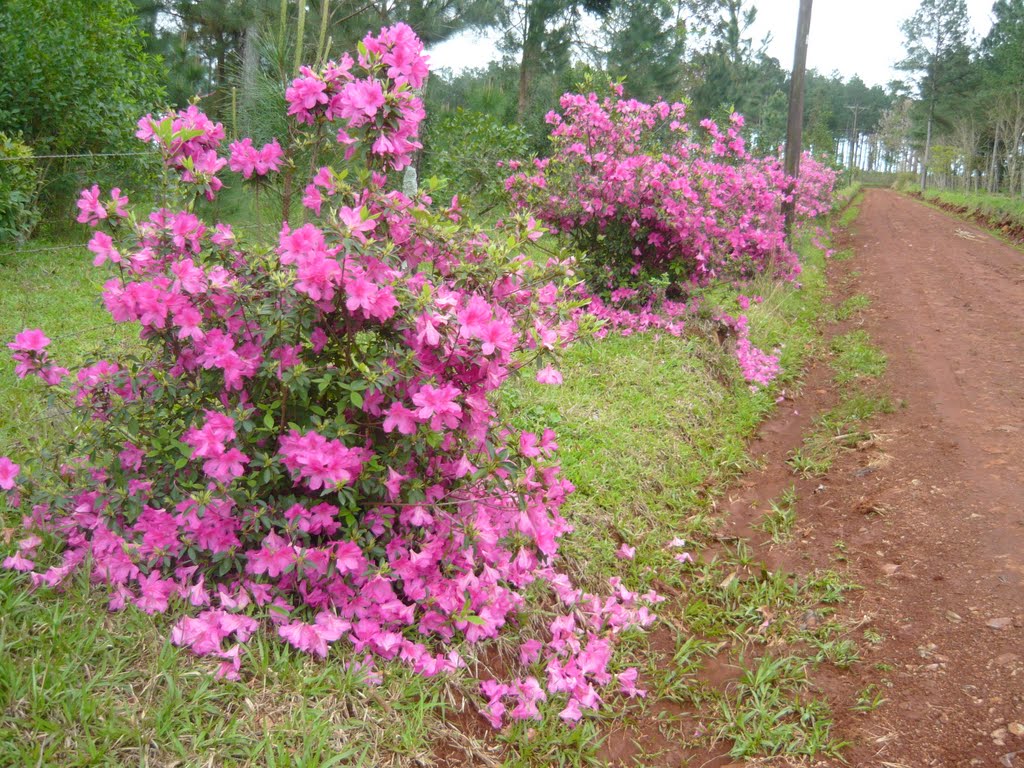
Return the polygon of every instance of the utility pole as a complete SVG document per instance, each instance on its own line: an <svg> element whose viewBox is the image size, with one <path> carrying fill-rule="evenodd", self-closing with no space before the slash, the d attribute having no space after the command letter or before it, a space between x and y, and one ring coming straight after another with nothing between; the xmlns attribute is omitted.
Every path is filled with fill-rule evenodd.
<svg viewBox="0 0 1024 768"><path fill-rule="evenodd" d="M792 180L790 190L790 200L782 205L787 239L791 237L795 206L794 200L796 179L798 177L802 147L802 136L804 105L806 59L812 7L812 0L800 0L799 13L789 100L788 126L785 153L785 172Z"/></svg>
<svg viewBox="0 0 1024 768"><path fill-rule="evenodd" d="M858 119L859 113L867 109L867 107L856 105L849 105L846 107L853 112L853 125L850 146L850 156L849 169L851 173L851 181L856 172L856 153L859 136L858 131Z"/></svg>

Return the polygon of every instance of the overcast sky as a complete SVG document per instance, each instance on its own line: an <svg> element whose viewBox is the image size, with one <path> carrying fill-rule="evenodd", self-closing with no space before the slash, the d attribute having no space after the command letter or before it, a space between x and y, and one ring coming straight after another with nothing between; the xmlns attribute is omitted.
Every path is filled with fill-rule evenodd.
<svg viewBox="0 0 1024 768"><path fill-rule="evenodd" d="M814 3L807 65L826 75L837 69L846 79L857 74L869 85L884 85L894 78L906 76L893 70L891 66L903 57L901 22L913 14L919 4L917 0L818 0ZM756 44L769 34L773 37L767 50L788 70L792 64L798 0L754 0L759 13L752 32ZM492 41L473 35L461 35L430 51L432 68L447 67L457 71L467 67L483 66L499 56ZM977 36L983 36L989 29L992 0L967 0L970 18L966 20Z"/></svg>

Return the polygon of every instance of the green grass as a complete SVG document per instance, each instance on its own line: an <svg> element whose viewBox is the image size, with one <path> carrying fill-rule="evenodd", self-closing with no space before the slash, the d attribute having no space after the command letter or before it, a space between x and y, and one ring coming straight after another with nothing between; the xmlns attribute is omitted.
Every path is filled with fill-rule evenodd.
<svg viewBox="0 0 1024 768"><path fill-rule="evenodd" d="M80 578L64 594L25 591L23 576L0 571L0 764L49 766L207 764L234 766L395 766L430 764L441 748L470 765L594 765L607 718L631 717L630 710L605 713L573 729L560 724L557 698L545 705L543 722L516 725L492 736L475 717L475 678L483 658L502 657L550 619L550 604L537 599L503 638L485 649L462 649L474 669L447 680L418 678L399 664L382 664L384 685L371 688L343 667L356 654L336 646L325 663L294 653L270 634L250 640L241 683L219 683L210 676L217 663L177 650L167 639L174 616L149 617L132 610L108 614L104 597ZM747 710L746 697L695 685L694 675L727 639L743 648L794 638L801 613L840 600L846 586L832 574L766 573L751 550L741 544L709 562L678 564L666 543L679 536L699 559L717 524L716 500L751 463L744 442L776 404L774 391L752 391L741 381L731 349L697 327L691 336L616 336L570 349L560 367L565 383L558 387L539 385L528 376L504 390L500 410L516 428L555 427L563 470L577 488L562 510L577 529L564 541L560 565L583 587L606 593L609 577L619 577L632 589L655 588L673 597L661 615L676 632L675 665L653 652L644 632L622 635L613 668L636 664L649 672L652 695L701 702L709 714L725 708L736 717L720 720L722 738L745 734L772 713L787 727L772 743L758 736L747 740L749 754L779 751L830 754L828 712L806 698L801 685L787 683L759 714ZM96 299L101 279L84 248L27 257L0 254L0 337L8 338L24 327L41 327L54 339L53 356L68 365L97 356L107 347L132 344L133 328L114 328ZM780 347L785 372L778 386L797 386L804 361L821 347L816 325L824 310L823 254L804 243L803 291L762 282L744 291L766 299L748 311L754 342L765 349ZM0 454L47 433L47 405L34 387L14 379L9 366L0 366L0 405L9 416L0 426ZM614 553L623 541L637 548L634 560L619 560ZM3 524L12 527L21 512L5 510ZM748 682L760 697L766 688L755 675ZM816 664L811 648L801 664ZM780 538L789 523L777 520Z"/></svg>
<svg viewBox="0 0 1024 768"><path fill-rule="evenodd" d="M718 737L733 741L730 757L741 758L769 755L811 756L838 756L843 745L831 737L833 722L827 702L808 695L807 662L800 657L764 655L756 665L747 668L735 685L728 699L722 702Z"/></svg>
<svg viewBox="0 0 1024 768"><path fill-rule="evenodd" d="M858 315L870 307L871 302L869 298L861 294L857 294L848 298L835 309L835 319L839 321L846 321Z"/></svg>
<svg viewBox="0 0 1024 768"><path fill-rule="evenodd" d="M770 502L770 508L756 527L770 535L775 543L781 543L790 539L796 522L796 492L795 487L791 485L778 499Z"/></svg>
<svg viewBox="0 0 1024 768"><path fill-rule="evenodd" d="M847 228L856 220L859 215L861 206L863 201L863 192L858 188L850 198L850 201L839 216L838 223L841 228Z"/></svg>
<svg viewBox="0 0 1024 768"><path fill-rule="evenodd" d="M869 335L863 330L857 330L837 337L831 342L831 349L834 354L832 362L836 382L841 385L864 379L877 379L885 373L887 362L885 354L872 345Z"/></svg>
<svg viewBox="0 0 1024 768"><path fill-rule="evenodd" d="M99 300L101 285L109 274L92 266L93 255L83 247L68 247L67 241L37 240L16 250L0 249L0 349L7 353L6 345L15 334L26 328L41 327L53 343L50 347L51 358L68 367L97 358L104 350L130 342L138 331L134 327L114 324ZM6 415L0 421L0 447L32 438L47 436L60 421L59 411L50 409L45 399L39 398L38 381L17 381L7 355L3 353L0 365L0 413Z"/></svg>
<svg viewBox="0 0 1024 768"><path fill-rule="evenodd" d="M930 202L950 204L966 208L968 215L977 213L988 219L997 221L1008 218L1019 224L1024 222L1024 198L1017 195L993 194L982 192L966 192L947 190L930 190L925 193L925 199Z"/></svg>
<svg viewBox="0 0 1024 768"><path fill-rule="evenodd" d="M853 448L872 437L865 424L877 414L894 412L894 406L887 396L856 392L845 397L838 406L815 418L812 430L803 440L800 448L794 451L787 460L794 471L806 477L825 475L830 469L835 458L843 448Z"/></svg>

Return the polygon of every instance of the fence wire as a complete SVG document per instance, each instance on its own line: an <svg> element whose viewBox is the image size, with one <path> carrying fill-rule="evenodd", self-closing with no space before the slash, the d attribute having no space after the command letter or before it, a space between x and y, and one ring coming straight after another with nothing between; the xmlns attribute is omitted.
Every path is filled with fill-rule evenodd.
<svg viewBox="0 0 1024 768"><path fill-rule="evenodd" d="M20 157L16 156L0 156L0 162L25 162L37 160L52 159L100 158L129 157L156 156L156 151L148 151L144 152L102 153L72 153L54 154L32 155Z"/></svg>

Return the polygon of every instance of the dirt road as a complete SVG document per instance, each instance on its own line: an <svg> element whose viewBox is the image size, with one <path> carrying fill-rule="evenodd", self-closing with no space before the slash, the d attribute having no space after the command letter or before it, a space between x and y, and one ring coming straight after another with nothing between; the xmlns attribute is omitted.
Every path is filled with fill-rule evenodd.
<svg viewBox="0 0 1024 768"><path fill-rule="evenodd" d="M869 190L851 236L856 256L845 267L845 292L866 294L872 301L861 322L890 359L884 387L906 405L878 422L878 451L887 457L864 472L865 458L850 455L834 468L807 521L820 537L841 537L850 546L854 575L866 589L853 607L883 639L859 670L831 682L835 693L848 693L871 678L885 679L885 704L870 714L847 714L838 724L842 736L855 742L846 757L853 766L1024 766L1024 253L971 225L887 190Z"/></svg>

